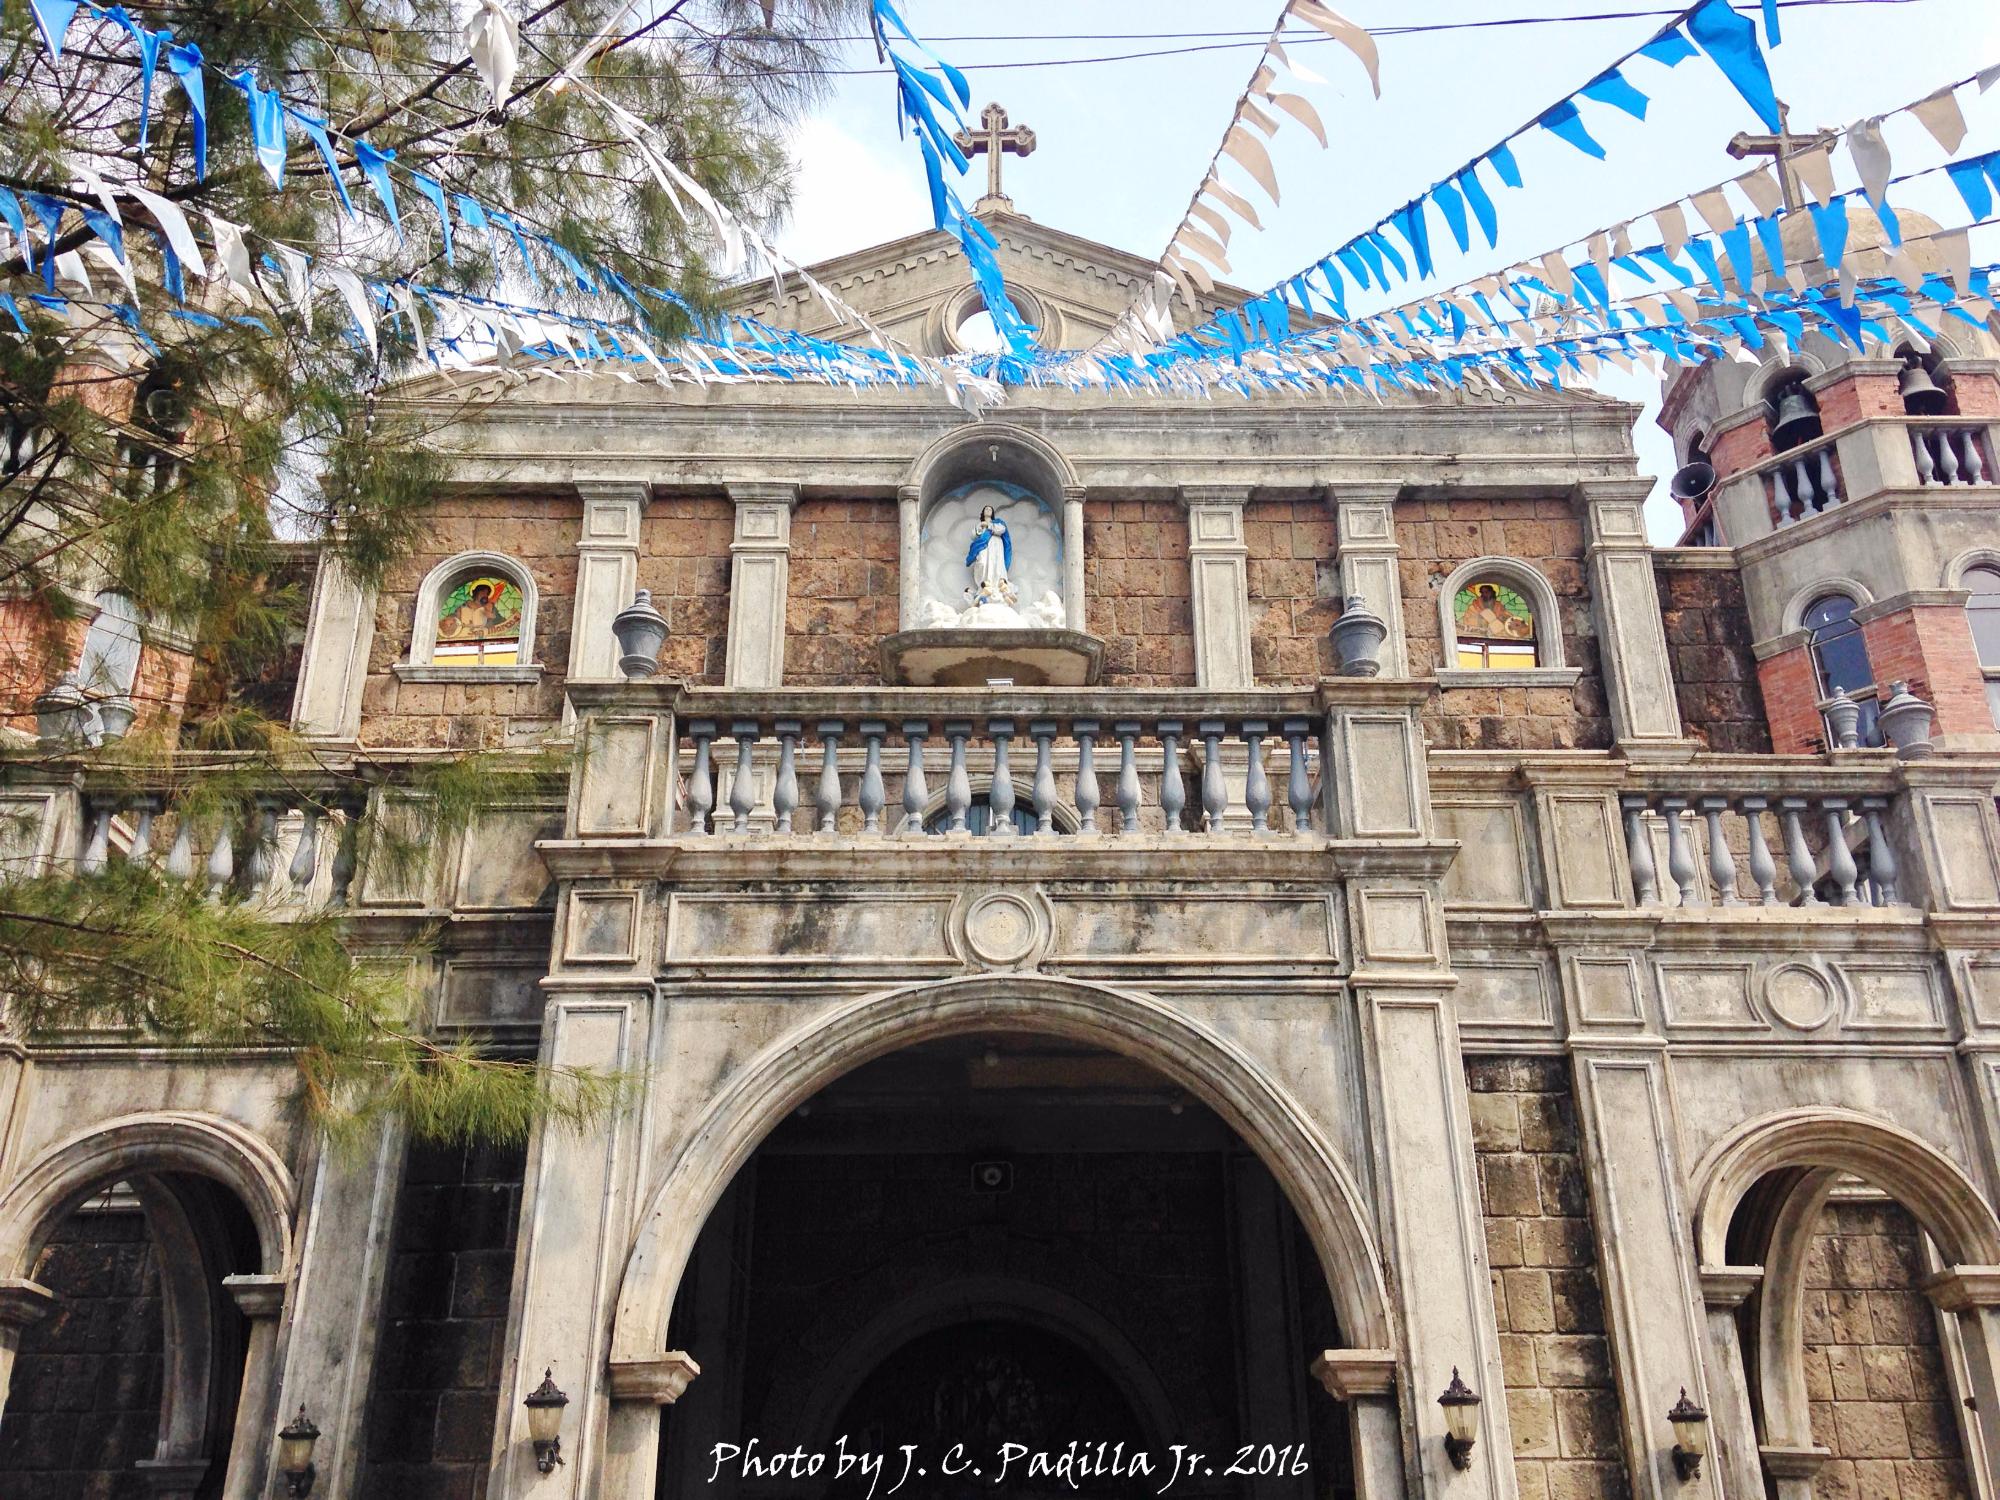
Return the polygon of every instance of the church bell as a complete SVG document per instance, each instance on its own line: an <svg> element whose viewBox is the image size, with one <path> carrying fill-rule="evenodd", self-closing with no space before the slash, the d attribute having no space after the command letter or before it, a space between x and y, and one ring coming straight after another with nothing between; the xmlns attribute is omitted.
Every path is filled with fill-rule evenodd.
<svg viewBox="0 0 2000 1500"><path fill-rule="evenodd" d="M1781 451L1801 444L1819 436L1822 430L1818 414L1806 392L1798 385L1790 385L1781 391L1776 402L1772 424L1772 436L1776 447Z"/></svg>
<svg viewBox="0 0 2000 1500"><path fill-rule="evenodd" d="M1929 371L1920 363L1912 361L1905 364L1899 379L1899 389L1907 414L1919 416L1932 416L1944 414L1949 401L1944 390L1936 385Z"/></svg>

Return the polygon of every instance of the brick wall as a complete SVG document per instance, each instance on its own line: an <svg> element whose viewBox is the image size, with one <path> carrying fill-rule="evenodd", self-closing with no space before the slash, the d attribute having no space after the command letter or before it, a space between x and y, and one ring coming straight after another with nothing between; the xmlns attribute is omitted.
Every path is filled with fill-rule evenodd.
<svg viewBox="0 0 2000 1500"><path fill-rule="evenodd" d="M1805 1371L1813 1440L1834 1454L1817 1475L1813 1489L1820 1500L1948 1500L1969 1495L1956 1418L1939 1348L1935 1313L1916 1287L1920 1274L1918 1226L1901 1206L1889 1201L1835 1201L1824 1209L1807 1259L1804 1323Z"/></svg>
<svg viewBox="0 0 2000 1500"><path fill-rule="evenodd" d="M34 1269L33 1278L62 1298L49 1316L23 1330L0 1432L0 1488L9 1500L138 1500L151 1493L132 1465L154 1454L162 1392L164 1333L158 1272L143 1213L132 1211L74 1213L62 1223Z"/></svg>
<svg viewBox="0 0 2000 1500"><path fill-rule="evenodd" d="M1947 369L1947 378L1943 381L1951 396L1954 411L1959 415L1988 419L2000 419L2000 379L1990 375L1951 372Z"/></svg>
<svg viewBox="0 0 2000 1500"><path fill-rule="evenodd" d="M504 1332L513 1271L524 1157L520 1150L414 1146L409 1153L391 1244L391 1258L364 1441L364 1471L359 1492L374 1500L483 1500L494 1435Z"/></svg>
<svg viewBox="0 0 2000 1500"><path fill-rule="evenodd" d="M1758 684L1758 666L1750 649L1750 629L1740 575L1734 568L1679 565L1664 555L1656 561L1655 574L1679 709L1686 734L1720 753L1771 753L1771 737Z"/></svg>
<svg viewBox="0 0 2000 1500"><path fill-rule="evenodd" d="M881 684L879 642L899 629L899 522L895 501L802 500L793 512L789 594L786 612L785 683L804 686Z"/></svg>
<svg viewBox="0 0 2000 1500"><path fill-rule="evenodd" d="M1866 622L1863 632L1876 682L1882 687L1885 702L1892 682L1907 681L1913 692L1933 705L1938 733L1991 734L1995 726L1968 621L1962 608L1950 605L1925 605Z"/></svg>
<svg viewBox="0 0 2000 1500"><path fill-rule="evenodd" d="M1253 673L1259 685L1308 685L1338 670L1329 630L1340 613L1341 597L1335 524L1328 505L1320 500L1253 502L1244 508Z"/></svg>
<svg viewBox="0 0 2000 1500"><path fill-rule="evenodd" d="M1815 393L1824 432L1830 435L1861 420L1887 416L1902 417L1905 413L1897 376L1859 373L1837 381Z"/></svg>
<svg viewBox="0 0 2000 1500"><path fill-rule="evenodd" d="M725 495L661 498L651 502L642 521L638 584L653 591L655 605L668 617L669 633L661 654L661 672L704 685L721 685L725 671L734 505ZM563 655L554 660L559 671L567 659L567 635Z"/></svg>
<svg viewBox="0 0 2000 1500"><path fill-rule="evenodd" d="M33 734L35 727L33 700L66 668L76 664L88 622L82 619L56 619L40 599L32 597L0 598L0 713L6 726Z"/></svg>
<svg viewBox="0 0 2000 1500"><path fill-rule="evenodd" d="M1827 730L1816 706L1819 696L1815 677L1807 648L1803 644L1760 661L1756 669L1773 753L1787 755L1810 753L1823 749Z"/></svg>
<svg viewBox="0 0 2000 1500"><path fill-rule="evenodd" d="M1566 1066L1559 1058L1468 1058L1467 1074L1496 1315L1500 1333L1520 1500L1623 1500L1631 1492L1622 1456L1617 1396L1610 1365L1588 1199L1579 1156L1579 1137Z"/></svg>
<svg viewBox="0 0 2000 1500"><path fill-rule="evenodd" d="M1431 743L1438 748L1490 749L1605 748L1611 741L1585 569L1583 526L1567 499L1405 500L1395 506L1407 642L1412 675L1427 676L1437 669L1442 651L1438 597L1446 578L1464 561L1490 555L1519 560L1540 570L1557 597L1566 663L1583 673L1574 689L1508 687L1498 672L1493 686L1447 689L1425 709L1424 724Z"/></svg>
<svg viewBox="0 0 2000 1500"><path fill-rule="evenodd" d="M1086 504L1085 593L1088 630L1105 640L1104 684L1119 687L1191 687L1195 685L1191 590L1186 513L1177 501L1123 499L1091 500Z"/></svg>

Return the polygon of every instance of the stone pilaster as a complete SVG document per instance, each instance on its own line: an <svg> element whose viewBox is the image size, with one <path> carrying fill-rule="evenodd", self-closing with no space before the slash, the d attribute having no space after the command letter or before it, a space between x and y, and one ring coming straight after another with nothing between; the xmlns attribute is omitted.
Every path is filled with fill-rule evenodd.
<svg viewBox="0 0 2000 1500"><path fill-rule="evenodd" d="M799 497L798 485L732 483L725 487L735 505L735 523L731 549L731 575L725 685L746 688L776 688L783 679L785 619L788 591L791 516Z"/></svg>
<svg viewBox="0 0 2000 1500"><path fill-rule="evenodd" d="M1182 486L1180 493L1188 515L1196 674L1197 686L1208 689L1232 689L1253 687L1244 513L1250 490L1242 486Z"/></svg>
<svg viewBox="0 0 2000 1500"><path fill-rule="evenodd" d="M1085 591L1085 526L1084 511L1085 491L1080 487L1072 486L1064 488L1061 524L1064 553L1063 566L1063 586L1067 628L1080 632L1088 630Z"/></svg>
<svg viewBox="0 0 2000 1500"><path fill-rule="evenodd" d="M1336 516L1338 558L1343 598L1359 595L1389 626L1382 650L1383 676L1401 677L1409 675L1406 635L1399 567L1400 550L1395 532L1394 503L1400 493L1401 485L1348 485L1332 487L1328 495Z"/></svg>
<svg viewBox="0 0 2000 1500"><path fill-rule="evenodd" d="M1627 752L1676 745L1683 736L1642 507L1651 485L1641 480L1591 482L1581 487L1588 537L1587 557L1603 676L1617 746Z"/></svg>
<svg viewBox="0 0 2000 1500"><path fill-rule="evenodd" d="M615 616L632 602L638 583L640 529L649 494L646 484L624 481L577 481L576 488L583 505L577 546L578 560L576 588L573 603L567 681L622 681L611 624Z"/></svg>
<svg viewBox="0 0 2000 1500"><path fill-rule="evenodd" d="M224 1276L222 1285L248 1323L248 1332L241 1391L238 1399L228 1472L222 1492L222 1500L257 1500L270 1493L276 1454L276 1434L282 1423L277 1416L277 1362L279 1327L288 1288L287 1278L275 1275L248 1274Z"/></svg>
<svg viewBox="0 0 2000 1500"><path fill-rule="evenodd" d="M363 692L374 630L378 590L359 581L335 553L323 553L317 570L292 714L294 728L309 739L351 742L359 737Z"/></svg>
<svg viewBox="0 0 2000 1500"><path fill-rule="evenodd" d="M1763 1487L1763 1475L1746 1361L1743 1354L1737 1310L1762 1283L1763 1267L1705 1266L1699 1270L1709 1342L1710 1449L1727 1495L1756 1495ZM1786 1478L1774 1472L1782 1489Z"/></svg>
<svg viewBox="0 0 2000 1500"><path fill-rule="evenodd" d="M1972 1387L1971 1403L1982 1419L1970 1425L1978 1442L1987 1474L2000 1474L2000 1423L1986 1419L1984 1414L2000 1410L2000 1267L1955 1265L1927 1281L1922 1289L1939 1310L1956 1318L1967 1373Z"/></svg>
<svg viewBox="0 0 2000 1500"><path fill-rule="evenodd" d="M915 485L904 485L898 489L899 561L899 631L915 628L921 604L921 581L918 563L921 547L921 489Z"/></svg>

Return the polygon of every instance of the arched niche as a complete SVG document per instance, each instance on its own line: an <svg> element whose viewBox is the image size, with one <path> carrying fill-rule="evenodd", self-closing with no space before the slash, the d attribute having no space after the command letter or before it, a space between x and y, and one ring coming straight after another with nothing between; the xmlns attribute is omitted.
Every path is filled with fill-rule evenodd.
<svg viewBox="0 0 2000 1500"><path fill-rule="evenodd" d="M983 685L990 677L1011 677L1021 685L1077 685L1096 680L1103 646L1085 632L1083 490L1072 465L1062 453L1036 433L1004 423L979 422L950 432L917 455L899 489L900 556L899 633L884 644L884 670L893 681L921 684ZM1032 528L1034 536L1017 536L1018 564L1029 576L1010 619L1006 611L973 611L962 590L973 581L965 550L980 508L989 502L1014 526Z"/></svg>

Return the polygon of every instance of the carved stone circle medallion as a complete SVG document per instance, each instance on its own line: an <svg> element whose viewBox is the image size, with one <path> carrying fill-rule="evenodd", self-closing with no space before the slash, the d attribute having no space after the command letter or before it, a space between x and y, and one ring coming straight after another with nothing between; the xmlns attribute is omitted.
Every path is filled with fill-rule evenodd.
<svg viewBox="0 0 2000 1500"><path fill-rule="evenodd" d="M1797 1030L1815 1030L1831 1020L1835 1005L1835 995L1829 979L1817 969L1800 963L1787 963L1772 969L1765 979L1765 1000L1772 1014L1782 1023Z"/></svg>
<svg viewBox="0 0 2000 1500"><path fill-rule="evenodd" d="M975 898L964 910L963 929L966 946L974 958L990 966L1010 966L1023 962L1041 945L1043 922L1035 906L1027 897L1011 892L993 892Z"/></svg>

